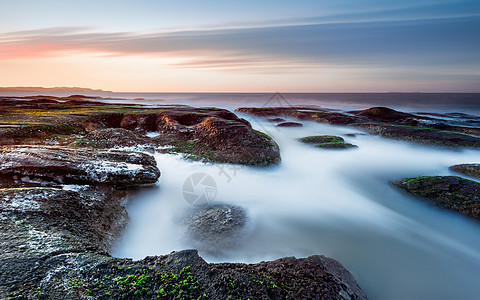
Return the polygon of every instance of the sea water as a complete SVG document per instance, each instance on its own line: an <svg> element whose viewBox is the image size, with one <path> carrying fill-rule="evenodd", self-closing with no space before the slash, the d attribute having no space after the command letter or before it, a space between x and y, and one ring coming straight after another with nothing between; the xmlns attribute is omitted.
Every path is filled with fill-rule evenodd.
<svg viewBox="0 0 480 300"><path fill-rule="evenodd" d="M250 120L254 128L270 135L280 145L282 161L279 165L264 168L205 163L188 161L177 155L155 154L162 176L157 186L134 195L127 204L130 222L124 235L113 252L115 256L139 259L149 255L162 255L172 251L195 247L195 243L186 238L183 218L192 208L183 195L185 181L194 173L206 173L215 180L216 193L212 203L236 205L246 209L248 216L247 231L235 247L211 251L207 248L200 251L200 255L209 262L238 262L253 263L287 256L304 257L316 254L322 254L338 260L354 275L361 287L370 299L476 299L480 293L480 224L456 213L435 208L423 201L409 197L390 185L390 181L410 176L429 175L453 175L448 169L452 164L478 162L480 155L478 150L450 150L424 146L367 135L359 129L306 122L302 128L278 128L266 120L240 115ZM342 150L325 150L301 143L297 139L311 135L343 135L347 142L358 145L358 149ZM347 137L347 133L357 133L356 137Z"/></svg>

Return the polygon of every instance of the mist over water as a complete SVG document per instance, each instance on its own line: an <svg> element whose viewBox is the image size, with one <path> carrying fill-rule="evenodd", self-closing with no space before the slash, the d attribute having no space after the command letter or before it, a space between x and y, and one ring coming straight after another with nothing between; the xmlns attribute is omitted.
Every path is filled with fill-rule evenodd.
<svg viewBox="0 0 480 300"><path fill-rule="evenodd" d="M244 262L251 263L288 256L303 257L316 254L322 254L338 260L355 276L361 287L371 299L476 299L480 292L478 277L480 273L480 224L452 212L431 207L428 203L410 198L389 185L390 181L409 176L430 175L450 175L449 166L458 163L478 162L480 151L467 150L459 151L443 150L365 135L345 137L346 141L358 145L358 149L342 151L325 150L301 143L296 139L310 135L360 133L358 129L305 122L303 128L276 128L273 124L243 115L256 129L270 134L280 146L282 158L281 165L263 168L191 162L174 155L155 154L162 175L156 188L139 192L126 204L131 221L113 253L115 256L139 259L149 255L162 255L172 251L196 247L185 235L182 219L192 208L182 197L182 188L187 177L194 173L203 172L213 177L218 188L214 203L224 203L244 207L249 215L246 234L235 247L214 252L200 250L200 255L209 262Z"/></svg>

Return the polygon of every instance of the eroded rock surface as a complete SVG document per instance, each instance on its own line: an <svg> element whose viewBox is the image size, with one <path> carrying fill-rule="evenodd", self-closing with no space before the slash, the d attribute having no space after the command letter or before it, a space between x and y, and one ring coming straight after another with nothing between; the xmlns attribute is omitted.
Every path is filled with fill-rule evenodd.
<svg viewBox="0 0 480 300"><path fill-rule="evenodd" d="M291 106L293 107L268 107L262 108L248 107L238 108L236 111L262 117L270 117L279 116L295 118L299 120L308 120L335 125L346 125L363 129L369 133L385 137L423 144L452 147L480 148L480 117L461 114L406 113L383 107L374 107L363 110L345 112L333 111L321 108L303 107Z"/></svg>
<svg viewBox="0 0 480 300"><path fill-rule="evenodd" d="M30 100L18 100L11 98L0 98L0 102L9 103L0 107L6 112L0 115L0 139L3 145L33 144L72 145L95 148L127 147L137 144L155 148L162 146L171 146L165 151L185 154L188 158L200 160L251 165L267 165L280 163L280 155L278 146L270 137L252 129L249 122L224 109L212 108L197 108L181 105L148 106L134 105L115 105L97 102L79 101L78 96L74 99L49 97ZM144 135L148 132L156 132L160 135L151 139Z"/></svg>
<svg viewBox="0 0 480 300"><path fill-rule="evenodd" d="M305 137L300 139L301 142L309 144L313 144L316 146L315 147L327 149L344 149L357 148L358 146L348 143L346 143L344 139L342 137L338 136L323 135L321 136L311 136Z"/></svg>
<svg viewBox="0 0 480 300"><path fill-rule="evenodd" d="M245 233L245 228L247 221L247 215L245 210L237 206L225 205L213 205L195 209L195 210L186 216L184 222L186 229L187 238L194 244L196 249L212 252L218 252L236 245L242 238Z"/></svg>
<svg viewBox="0 0 480 300"><path fill-rule="evenodd" d="M427 200L435 206L455 211L480 220L480 183L455 176L419 176L421 177L406 178L392 182L393 185L414 196Z"/></svg>
<svg viewBox="0 0 480 300"><path fill-rule="evenodd" d="M476 163L472 164L462 164L451 166L450 169L451 170L455 172L476 178L480 178L480 164Z"/></svg>
<svg viewBox="0 0 480 300"><path fill-rule="evenodd" d="M138 152L106 151L49 146L6 146L0 147L0 174L3 178L7 177L17 181L24 181L51 182L61 184L96 184L101 183L124 186L155 183L160 176L160 172L153 157L147 154Z"/></svg>

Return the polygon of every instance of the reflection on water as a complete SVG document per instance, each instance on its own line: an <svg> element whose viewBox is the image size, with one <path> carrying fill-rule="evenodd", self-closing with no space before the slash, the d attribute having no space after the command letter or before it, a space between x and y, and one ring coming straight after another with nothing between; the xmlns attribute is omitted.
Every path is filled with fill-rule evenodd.
<svg viewBox="0 0 480 300"><path fill-rule="evenodd" d="M389 186L389 181L409 176L426 175L449 175L448 165L479 161L480 151L451 151L393 141L366 135L345 138L347 142L358 145L358 149L343 151L322 150L300 143L295 139L310 135L330 134L339 135L360 131L356 129L304 122L304 128L283 128L279 130L269 123L252 122L257 129L268 132L280 144L282 161L279 166L264 168L245 167L188 162L172 155L155 155L162 175L157 188L141 192L128 202L127 207L131 219L128 227L113 254L117 256L139 259L149 255L159 255L191 247L192 243L185 239L181 219L191 206L182 197L182 188L187 177L198 172L205 172L214 178L217 188L215 202L238 205L246 209L249 217L248 231L241 244L233 249L225 249L214 256L200 253L208 262L255 262L287 256L303 257L314 254L323 254L338 260L353 273L360 285L371 299L475 299L480 293L480 224L448 211L432 208L426 203L406 196Z"/></svg>

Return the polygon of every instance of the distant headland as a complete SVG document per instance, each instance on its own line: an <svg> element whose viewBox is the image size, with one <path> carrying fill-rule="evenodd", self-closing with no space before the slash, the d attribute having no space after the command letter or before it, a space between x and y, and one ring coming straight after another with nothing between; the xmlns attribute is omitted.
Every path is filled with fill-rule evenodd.
<svg viewBox="0 0 480 300"><path fill-rule="evenodd" d="M48 88L44 87L0 87L0 92L54 92L77 93L85 93L96 92L94 93L103 92L113 92L100 89L96 89L76 87L52 87Z"/></svg>

